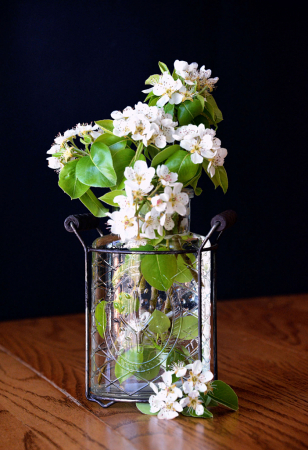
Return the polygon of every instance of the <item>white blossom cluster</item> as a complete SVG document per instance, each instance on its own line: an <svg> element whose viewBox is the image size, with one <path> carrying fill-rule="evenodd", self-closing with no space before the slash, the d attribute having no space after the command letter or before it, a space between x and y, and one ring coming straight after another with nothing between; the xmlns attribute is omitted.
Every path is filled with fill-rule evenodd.
<svg viewBox="0 0 308 450"><path fill-rule="evenodd" d="M153 76L151 80L152 87L149 88L142 91L144 93L148 93L153 92L154 95L161 97L156 103L158 107L162 107L169 102L171 104L179 104L187 100L192 100L195 95L206 90L211 92L218 80L218 77L214 78L210 78L211 74L211 70L206 70L203 65L198 72L198 63L193 63L189 64L185 61L176 60L174 63L174 71L179 78L175 79L168 72L164 72L160 77Z"/></svg>
<svg viewBox="0 0 308 450"><path fill-rule="evenodd" d="M163 382L159 382L158 387L153 383L149 383L155 394L149 397L150 412L154 413L158 413L158 419L172 419L178 416L181 411L186 407L197 415L202 415L204 412L204 407L199 397L199 393L205 393L208 389L213 376L212 371L203 371L202 365L201 361L197 360L192 364L185 365L181 362L174 364L171 371L166 371L162 376ZM173 373L178 378L182 378L182 390L171 381ZM183 377L186 377L186 381L183 383Z"/></svg>
<svg viewBox="0 0 308 450"><path fill-rule="evenodd" d="M221 140L215 137L216 132L213 129L205 128L204 124L200 124L199 126L193 125L184 126L177 128L173 136L175 140L180 141L180 146L191 153L191 161L196 164L202 163L205 157L209 161L208 170L212 178L215 173L215 167L224 165L224 159L227 155L227 151L225 148L221 148Z"/></svg>
<svg viewBox="0 0 308 450"><path fill-rule="evenodd" d="M134 109L130 107L126 107L123 112L117 111L113 111L110 116L114 119L113 123L114 127L113 134L117 136L126 136L130 135L133 140L138 141L142 141L145 146L153 144L159 148L164 148L167 143L173 143L174 141L173 135L174 131L174 127L179 123L172 121L172 115L164 113L164 110L155 106L149 106L145 103L139 102Z"/></svg>
<svg viewBox="0 0 308 450"><path fill-rule="evenodd" d="M73 145L71 140L77 136L82 137L88 134L95 140L99 136L103 134L103 130L100 129L98 125L84 124L79 123L73 128L65 131L63 135L59 134L55 139L53 144L46 154L52 154L50 155L58 154L58 157L52 156L47 158L48 162L48 166L52 169L61 170L67 162L74 159L74 153L75 149Z"/></svg>
<svg viewBox="0 0 308 450"><path fill-rule="evenodd" d="M170 172L167 166L163 165L158 166L156 170L152 167L148 168L146 162L142 161L138 161L134 164L134 168L130 167L126 167L124 174L126 178L125 185L125 191L126 195L119 195L114 198L114 203L119 204L120 210L107 214L110 218L107 223L111 226L111 232L120 235L122 241L126 242L130 240L138 245L146 245L146 238L152 239L156 239L155 229L162 237L163 229L172 230L175 224L172 218L173 213L177 213L182 216L186 215L187 210L186 206L189 201L188 195L182 191L183 184L176 181L178 177L177 173ZM139 210L141 205L147 202L150 204L151 209L146 213L144 217L140 217ZM158 187L164 187L164 193L156 194ZM152 181L155 176L157 181L157 185L155 189Z"/></svg>

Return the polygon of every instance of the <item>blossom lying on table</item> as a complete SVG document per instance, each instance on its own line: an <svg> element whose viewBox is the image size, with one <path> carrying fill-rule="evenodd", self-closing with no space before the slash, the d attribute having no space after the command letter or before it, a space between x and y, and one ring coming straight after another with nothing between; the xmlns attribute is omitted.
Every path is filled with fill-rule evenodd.
<svg viewBox="0 0 308 450"><path fill-rule="evenodd" d="M185 365L182 361L178 361L171 366L171 370L164 372L161 377L163 381L155 384L151 381L150 386L153 390L155 394L151 395L149 399L149 404L137 403L137 407L142 413L147 414L157 415L158 419L172 419L176 417L181 413L187 416L208 418L213 417L212 413L206 407L213 406L222 405L234 410L238 410L238 400L236 395L232 389L226 384L221 381L213 381L213 375L211 371L204 369L200 360L197 360L192 363Z"/></svg>

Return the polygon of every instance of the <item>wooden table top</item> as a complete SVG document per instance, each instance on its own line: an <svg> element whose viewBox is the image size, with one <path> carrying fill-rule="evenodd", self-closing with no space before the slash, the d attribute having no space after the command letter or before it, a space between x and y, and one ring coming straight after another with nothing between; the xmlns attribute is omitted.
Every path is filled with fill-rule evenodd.
<svg viewBox="0 0 308 450"><path fill-rule="evenodd" d="M225 450L258 449L308 449L308 295L296 295L231 301L218 303L218 346L219 378L231 385L239 396L239 412L232 412L226 409L217 409L213 419L196 419L182 416L171 421L164 421L139 413L133 403L117 403L106 410L84 398L84 318L82 314L8 322L0 322L0 449L7 450L29 449L33 450L118 449L160 450L221 449Z"/></svg>

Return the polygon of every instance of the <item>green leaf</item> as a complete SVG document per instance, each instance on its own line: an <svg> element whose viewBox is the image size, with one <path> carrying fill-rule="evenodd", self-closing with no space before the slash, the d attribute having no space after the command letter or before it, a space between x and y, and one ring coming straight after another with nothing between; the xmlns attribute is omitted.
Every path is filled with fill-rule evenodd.
<svg viewBox="0 0 308 450"><path fill-rule="evenodd" d="M172 335L177 336L179 332L179 334L178 338L181 339L186 340L190 340L195 338L198 337L198 319L196 316L186 315L186 316L178 318L174 323L172 334Z"/></svg>
<svg viewBox="0 0 308 450"><path fill-rule="evenodd" d="M198 181L202 174L202 164L200 164L199 163L198 168L196 175L190 180L186 183L184 187L188 186L189 185L194 189L195 195L199 195L202 193L202 189L197 187Z"/></svg>
<svg viewBox="0 0 308 450"><path fill-rule="evenodd" d="M187 255L191 261L191 265L187 265L184 261L180 254L179 256L178 254L177 261L177 274L173 279L175 282L184 283L192 281L193 277L193 276L190 269L196 270L196 259L194 255L190 254L191 255Z"/></svg>
<svg viewBox="0 0 308 450"><path fill-rule="evenodd" d="M95 321L97 330L100 336L103 338L105 337L105 333L107 321L106 310L105 312L106 302L104 301L100 301L102 302L98 303L95 309Z"/></svg>
<svg viewBox="0 0 308 450"><path fill-rule="evenodd" d="M93 192L92 192L90 188L87 192L80 197L80 201L84 204L93 215L97 217L105 217L107 212L108 212L108 209L103 206L101 202L97 199Z"/></svg>
<svg viewBox="0 0 308 450"><path fill-rule="evenodd" d="M144 414L149 415L157 415L158 413L159 412L153 413L150 412L150 408L151 408L149 403L136 403L136 406L139 411Z"/></svg>
<svg viewBox="0 0 308 450"><path fill-rule="evenodd" d="M184 184L194 177L198 169L198 165L193 163L191 159L191 153L183 150L178 150L170 156L167 160L165 164L171 172L174 172L178 173L178 181Z"/></svg>
<svg viewBox="0 0 308 450"><path fill-rule="evenodd" d="M144 101L145 102L155 95L152 90L151 92L149 92Z"/></svg>
<svg viewBox="0 0 308 450"><path fill-rule="evenodd" d="M162 73L167 72L169 74L170 74L169 70L167 66L167 65L162 62L159 62L158 64L160 69Z"/></svg>
<svg viewBox="0 0 308 450"><path fill-rule="evenodd" d="M141 271L144 277L149 284L153 287L159 290L165 291L169 289L173 283L173 278L176 274L177 268L177 264L175 255L159 255L147 255L142 259L141 266Z"/></svg>
<svg viewBox="0 0 308 450"><path fill-rule="evenodd" d="M127 140L123 137L119 137L112 134L106 133L97 138L94 142L94 144L98 142L101 142L108 146L111 152L112 156L113 156L119 151L125 149L127 144Z"/></svg>
<svg viewBox="0 0 308 450"><path fill-rule="evenodd" d="M192 102L188 100L187 100L183 103L181 103L178 109L178 113L177 114L179 123L181 126L186 125L193 123L193 119L198 116L200 115L203 110L203 106L198 98L195 98Z"/></svg>
<svg viewBox="0 0 308 450"><path fill-rule="evenodd" d="M153 74L155 75L151 75L145 82L146 85L153 85L157 83L159 79L159 77L162 75L157 74Z"/></svg>
<svg viewBox="0 0 308 450"><path fill-rule="evenodd" d="M209 396L215 401L218 403L223 405L233 410L238 410L238 398L237 396L231 387L222 381L217 380L217 381L212 382L212 385L213 391L208 391L208 396Z"/></svg>
<svg viewBox="0 0 308 450"><path fill-rule="evenodd" d="M147 157L152 159L159 153L159 150L153 146L151 145L147 146L149 147L145 147L144 152L146 152L147 150L148 154Z"/></svg>
<svg viewBox="0 0 308 450"><path fill-rule="evenodd" d="M160 334L165 332L169 329L170 325L170 321L168 317L162 312L156 309L153 311L148 327L150 331L156 334Z"/></svg>
<svg viewBox="0 0 308 450"><path fill-rule="evenodd" d="M94 142L91 147L91 158L94 164L107 180L108 184L106 187L114 186L117 181L117 176L113 166L113 161L110 150L107 145L101 142Z"/></svg>
<svg viewBox="0 0 308 450"><path fill-rule="evenodd" d="M228 188L228 179L226 171L224 167L225 166L217 166L215 170L215 174L217 178L219 181L219 183L222 188L224 193L226 193Z"/></svg>
<svg viewBox="0 0 308 450"><path fill-rule="evenodd" d="M206 101L213 107L215 114L216 123L218 123L222 121L223 120L223 116L222 113L218 107L216 102L213 96L212 95L208 95L206 98Z"/></svg>
<svg viewBox="0 0 308 450"><path fill-rule="evenodd" d="M198 116L194 118L194 122L197 126L201 124L202 123L204 124L205 128L210 128L210 125L208 120L205 116L201 115Z"/></svg>
<svg viewBox="0 0 308 450"><path fill-rule="evenodd" d="M204 112L206 113L207 111L210 117L213 121L214 123L215 121L215 112L213 107L209 102L205 102L204 109L205 107Z"/></svg>
<svg viewBox="0 0 308 450"><path fill-rule="evenodd" d="M144 347L143 350L143 365L149 369L147 370L140 370L139 369L138 374L147 380L151 380L157 377L159 373L162 361L164 359L164 355L160 352L160 354L156 356L156 349L152 347ZM143 366L139 368L141 369Z"/></svg>
<svg viewBox="0 0 308 450"><path fill-rule="evenodd" d="M164 161L166 160L177 151L181 149L182 148L178 145L171 145L173 146L168 146L163 150L161 151L153 158L152 163L151 165L154 167L160 164Z"/></svg>
<svg viewBox="0 0 308 450"><path fill-rule="evenodd" d="M164 105L164 110L166 114L171 114L173 117L174 113L175 104L174 106L174 104L166 103L168 104Z"/></svg>
<svg viewBox="0 0 308 450"><path fill-rule="evenodd" d="M165 235L165 229L163 229L163 234L161 237L158 233L156 229L155 232L155 233L157 237L156 239L148 239L148 243L154 247L156 246L164 239Z"/></svg>
<svg viewBox="0 0 308 450"><path fill-rule="evenodd" d="M135 348L130 349L118 357L115 367L115 375L118 379L120 383L122 383L129 378L134 375L134 372L139 368L143 361L143 356L142 349L138 352L136 346Z"/></svg>
<svg viewBox="0 0 308 450"><path fill-rule="evenodd" d="M84 184L95 187L109 187L113 184L105 177L95 165L91 159L89 155L80 159L77 164L76 171L77 176L80 181Z"/></svg>
<svg viewBox="0 0 308 450"><path fill-rule="evenodd" d="M185 407L181 413L182 414L185 416L199 418L212 418L213 416L213 415L210 411L205 408L204 409L204 413L201 415L197 415L193 410L186 408Z"/></svg>
<svg viewBox="0 0 308 450"><path fill-rule="evenodd" d="M73 199L81 197L89 188L89 186L84 184L78 180L76 173L76 167L79 160L73 160L65 165L61 171L59 177L59 186Z"/></svg>
<svg viewBox="0 0 308 450"><path fill-rule="evenodd" d="M117 184L114 189L115 189L119 190L124 188L124 183L125 179L124 175L125 167L130 166L134 159L135 155L135 151L131 149L127 148L126 149L118 151L114 156L113 154L113 164L117 177Z"/></svg>
<svg viewBox="0 0 308 450"><path fill-rule="evenodd" d="M158 96L152 96L151 99L148 104L150 106L155 106L160 97Z"/></svg>
<svg viewBox="0 0 308 450"><path fill-rule="evenodd" d="M116 207L120 206L116 203L114 203L114 198L117 196L122 195L126 195L125 191L121 190L115 190L108 192L98 199L112 206Z"/></svg>
<svg viewBox="0 0 308 450"><path fill-rule="evenodd" d="M113 120L108 120L110 119L106 120L95 121L95 123L101 127L105 132L113 134L112 133L114 128L113 124Z"/></svg>
<svg viewBox="0 0 308 450"><path fill-rule="evenodd" d="M198 94L197 93L196 97L200 102L202 106L202 111L204 108L205 100L203 96Z"/></svg>

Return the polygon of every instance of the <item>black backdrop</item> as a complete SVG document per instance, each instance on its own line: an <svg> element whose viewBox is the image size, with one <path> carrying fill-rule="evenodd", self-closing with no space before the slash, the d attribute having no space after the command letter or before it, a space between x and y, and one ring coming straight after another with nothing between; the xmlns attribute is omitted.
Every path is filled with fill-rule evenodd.
<svg viewBox="0 0 308 450"><path fill-rule="evenodd" d="M307 160L307 44L306 19L302 12L303 2L294 2L285 7L277 2L210 1L169 2L81 1L52 1L10 0L2 14L2 72L3 85L1 149L2 185L1 191L2 209L1 320L76 312L83 310L83 250L75 237L63 229L63 219L71 213L86 212L79 200L72 201L57 187L57 175L47 168L44 157L55 136L78 123L108 118L111 111L133 105L143 98L144 81L150 74L158 72L157 61L161 60L171 66L176 58L194 62L212 69L213 75L220 77L215 97L224 115L224 121L219 125L218 135L229 152L225 165L229 176L230 190L225 196L220 189L215 191L207 178L202 180L203 196L194 199L192 211L193 231L203 233L208 230L211 216L230 207L238 212L239 222L222 239L218 263L218 293L220 299L226 299L303 292L308 291L305 208L307 203L306 172Z"/></svg>

